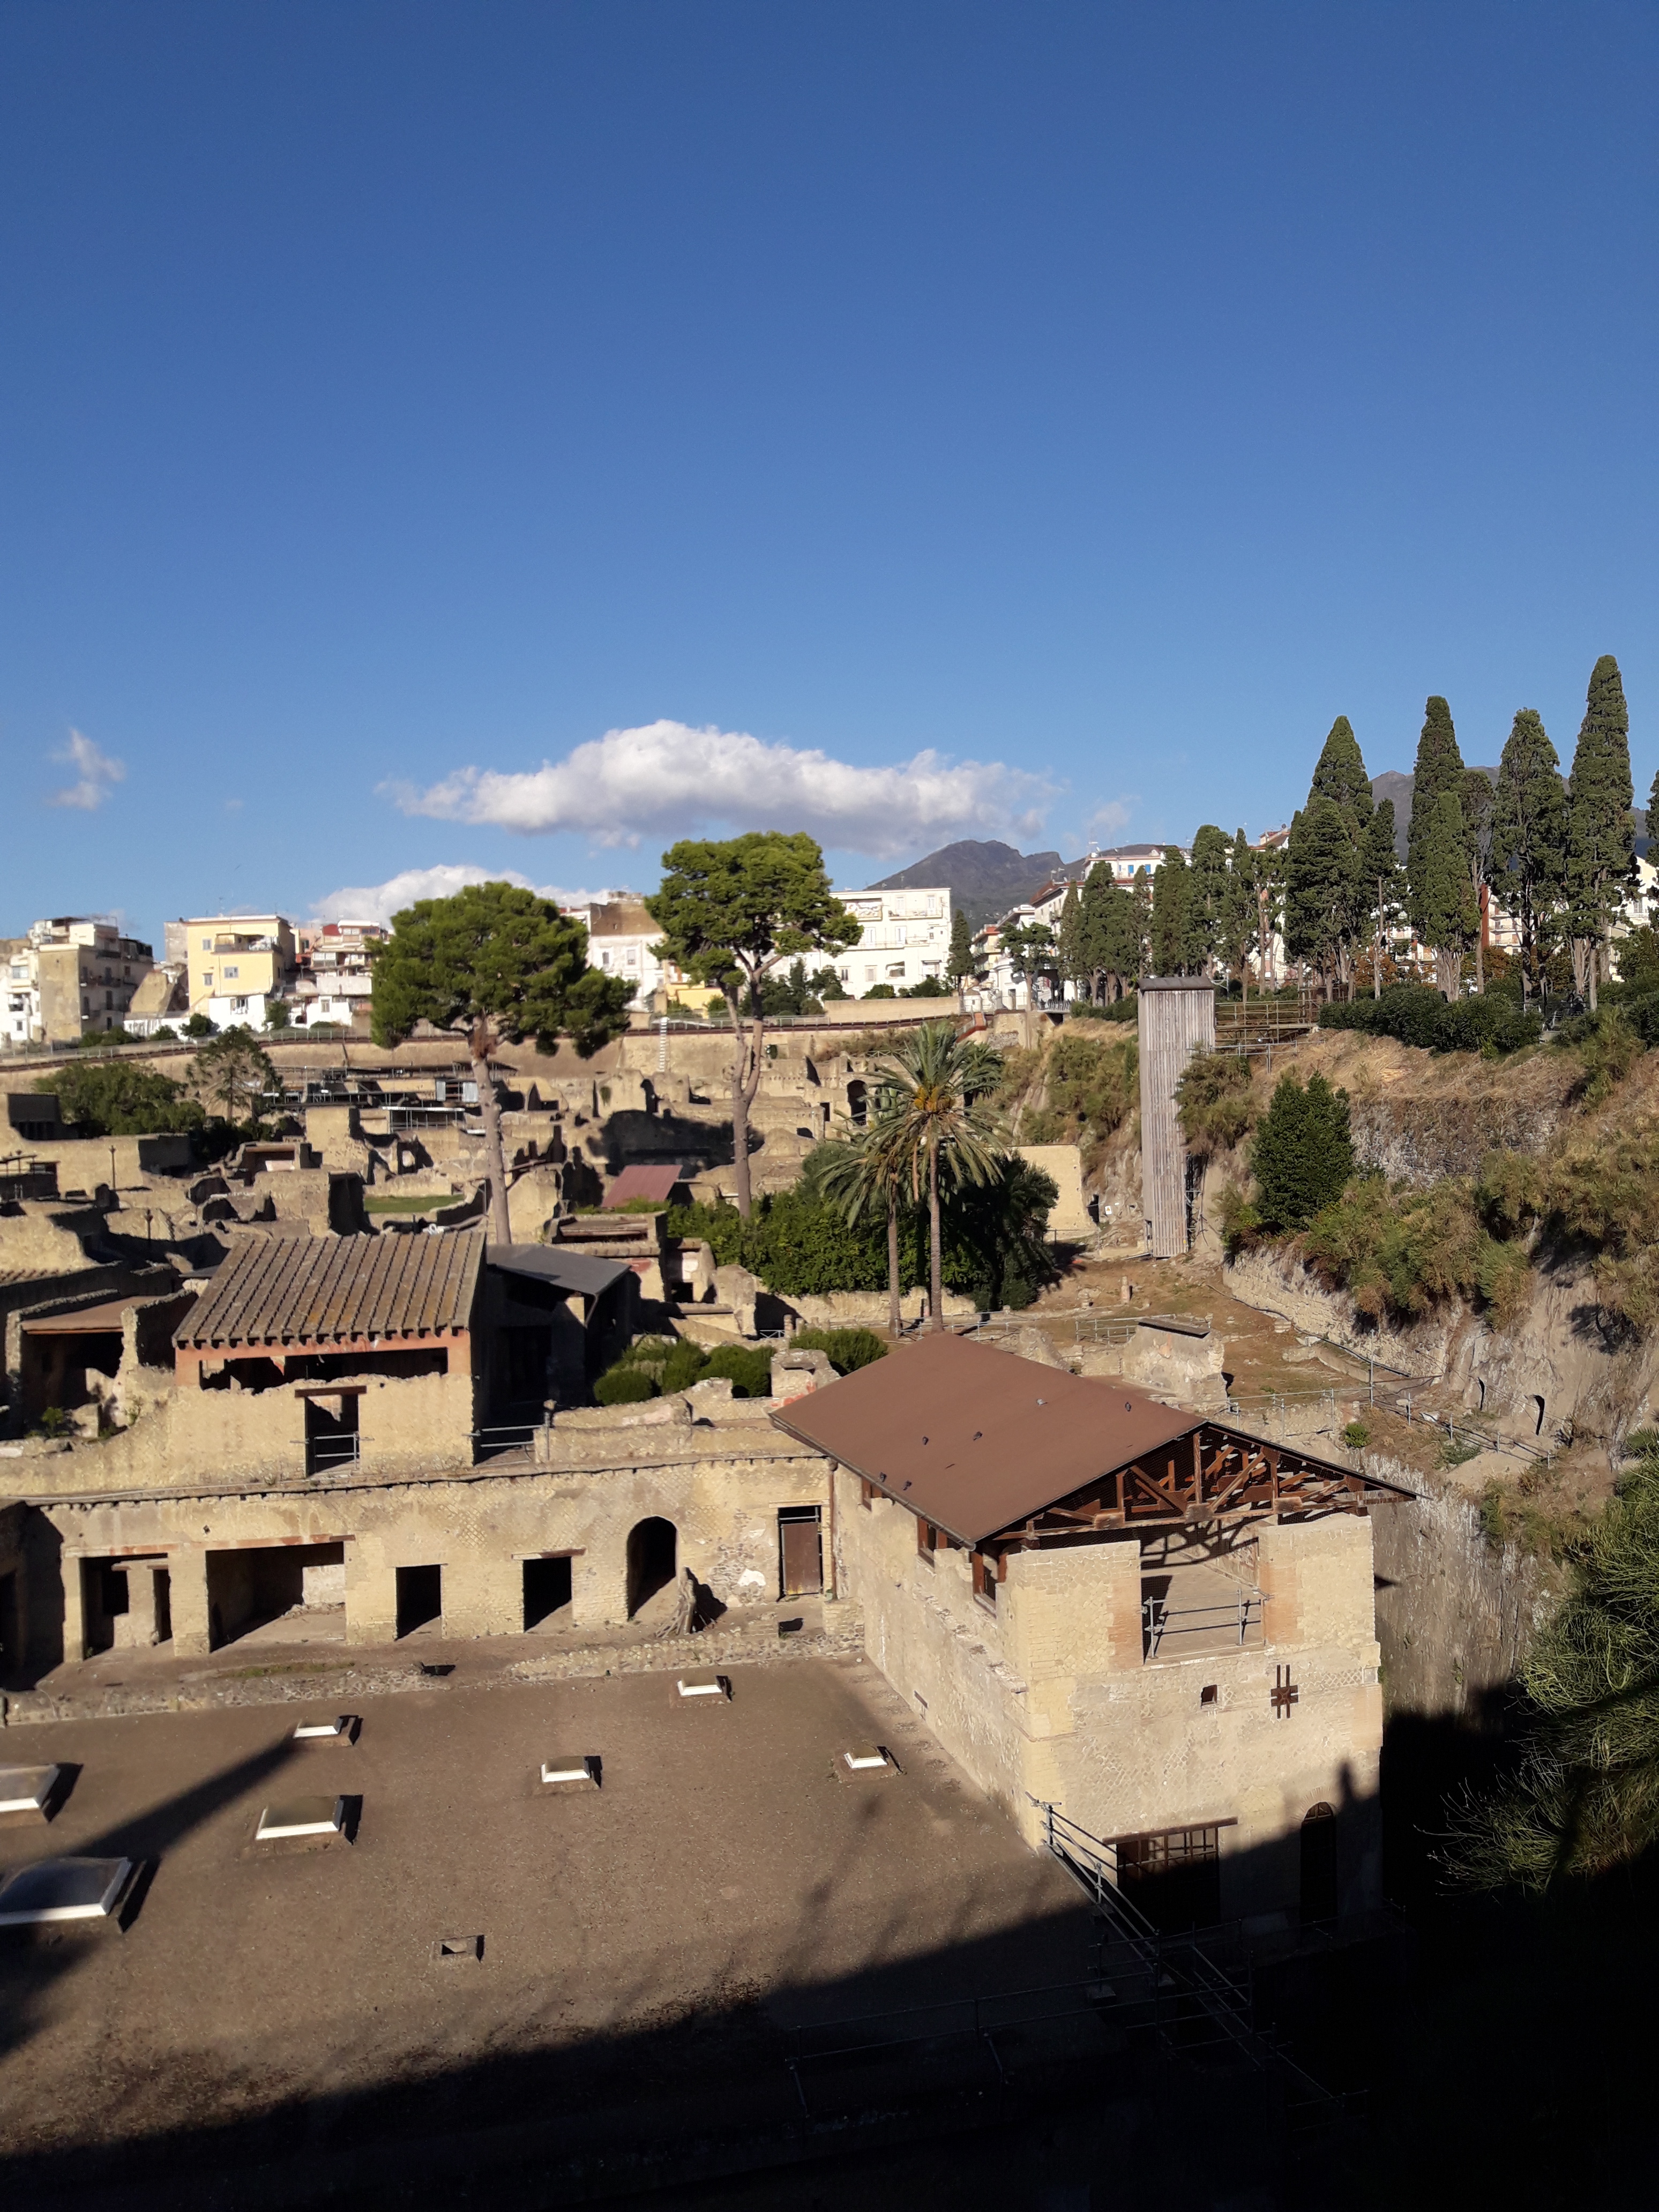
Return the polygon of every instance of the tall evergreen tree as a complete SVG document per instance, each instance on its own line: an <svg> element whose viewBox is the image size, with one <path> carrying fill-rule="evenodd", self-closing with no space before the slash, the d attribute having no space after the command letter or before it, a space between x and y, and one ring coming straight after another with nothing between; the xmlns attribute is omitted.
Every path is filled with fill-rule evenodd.
<svg viewBox="0 0 1659 2212"><path fill-rule="evenodd" d="M1287 951L1313 965L1328 1000L1334 998L1336 983L1349 977L1353 918L1362 884L1352 822L1330 796L1316 792L1293 818L1289 840L1285 928Z"/></svg>
<svg viewBox="0 0 1659 2212"><path fill-rule="evenodd" d="M1492 817L1491 885L1492 896L1517 922L1521 942L1522 1000L1524 1010L1530 986L1541 982L1546 944L1553 917L1563 896L1565 878L1566 799L1558 755L1535 709L1518 710L1501 758Z"/></svg>
<svg viewBox="0 0 1659 2212"><path fill-rule="evenodd" d="M1196 891L1193 874L1180 848L1168 848L1153 880L1151 934L1153 972L1163 976L1197 973L1205 962L1202 918L1195 912Z"/></svg>
<svg viewBox="0 0 1659 2212"><path fill-rule="evenodd" d="M1568 787L1567 906L1577 986L1595 1011L1598 988L1607 963L1607 942L1636 872L1632 814L1633 794L1628 747L1628 714L1616 659L1603 654L1595 665Z"/></svg>
<svg viewBox="0 0 1659 2212"><path fill-rule="evenodd" d="M1109 863L1099 862L1086 873L1080 892L1079 955L1092 1001L1099 1003L1118 979L1113 973L1115 963L1109 956L1111 935L1110 916L1114 897L1127 899L1127 895L1115 884Z"/></svg>
<svg viewBox="0 0 1659 2212"><path fill-rule="evenodd" d="M1153 872L1150 866L1145 866L1136 870L1130 888L1133 908L1133 941L1135 951L1137 975L1157 971L1152 955Z"/></svg>
<svg viewBox="0 0 1659 2212"><path fill-rule="evenodd" d="M966 911L958 906L954 912L945 971L947 978L957 990L960 1007L964 984L976 971L970 927Z"/></svg>
<svg viewBox="0 0 1659 2212"><path fill-rule="evenodd" d="M1375 926L1373 960L1373 996L1381 997L1382 971L1389 930L1402 912L1402 877L1395 849L1395 810L1392 800L1384 800L1375 806L1365 830L1362 848L1362 869Z"/></svg>
<svg viewBox="0 0 1659 2212"><path fill-rule="evenodd" d="M1077 996L1084 996L1090 981L1080 892L1075 881L1068 886L1062 905L1057 930L1059 972L1063 984L1071 983Z"/></svg>
<svg viewBox="0 0 1659 2212"><path fill-rule="evenodd" d="M1256 851L1253 856L1258 915L1256 938L1265 982L1277 988L1279 981L1274 946L1282 922L1287 862L1285 848L1278 845Z"/></svg>
<svg viewBox="0 0 1659 2212"><path fill-rule="evenodd" d="M1244 1003L1248 1004L1249 957L1256 940L1257 918L1255 856L1242 827L1236 833L1230 849L1227 877L1222 900L1217 937L1217 952L1227 973L1237 967Z"/></svg>
<svg viewBox="0 0 1659 2212"><path fill-rule="evenodd" d="M1099 964L1104 988L1109 999L1121 1000L1146 969L1147 906L1135 890L1110 878L1103 866L1092 872L1085 896L1098 881L1102 886L1096 897L1095 919L1091 927L1091 948Z"/></svg>
<svg viewBox="0 0 1659 2212"><path fill-rule="evenodd" d="M1477 919L1474 939L1477 993L1485 993L1484 948L1486 933L1484 896L1488 884L1493 836L1494 789L1490 779L1480 768L1466 768L1462 798L1468 862Z"/></svg>
<svg viewBox="0 0 1659 2212"><path fill-rule="evenodd" d="M1460 927L1467 910L1462 899L1449 896L1443 878L1445 854L1437 849L1431 858L1429 847L1439 837L1437 801L1448 793L1458 799L1457 823L1460 842L1467 836L1462 809L1465 770L1447 700L1437 695L1428 697L1415 764L1412 815L1407 832L1407 881L1408 920L1419 941L1435 952L1439 986L1453 997L1468 934ZM1436 913L1444 926L1458 927L1458 942L1450 988L1446 980L1451 953L1433 934L1428 917L1431 878ZM1466 866L1465 845L1459 842L1458 866Z"/></svg>
<svg viewBox="0 0 1659 2212"><path fill-rule="evenodd" d="M1340 714L1332 726L1315 770L1309 798L1322 795L1330 799L1362 831L1373 812L1373 799L1363 757L1347 717Z"/></svg>
<svg viewBox="0 0 1659 2212"><path fill-rule="evenodd" d="M1200 973L1218 957L1222 912L1227 891L1229 848L1225 834L1216 825L1204 824L1195 833L1193 852L1189 905L1194 947L1199 951Z"/></svg>
<svg viewBox="0 0 1659 2212"><path fill-rule="evenodd" d="M1437 986L1449 1002L1458 997L1463 958L1474 943L1480 923L1469 871L1468 842L1460 791L1454 787L1443 790L1433 802L1419 844L1419 935L1435 952ZM1413 826L1418 819L1414 798Z"/></svg>

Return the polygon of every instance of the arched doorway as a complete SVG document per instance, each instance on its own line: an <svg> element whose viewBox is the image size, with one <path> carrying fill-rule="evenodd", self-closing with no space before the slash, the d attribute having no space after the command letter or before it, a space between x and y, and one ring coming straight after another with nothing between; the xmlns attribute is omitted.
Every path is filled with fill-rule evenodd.
<svg viewBox="0 0 1659 2212"><path fill-rule="evenodd" d="M1304 1923L1334 1920L1339 1912L1338 1828L1334 1809L1328 1803L1313 1805L1304 1816L1300 1832L1300 1913Z"/></svg>
<svg viewBox="0 0 1659 2212"><path fill-rule="evenodd" d="M627 1609L630 1620L659 1590L677 1579L677 1528L671 1521L654 1516L635 1525L627 1540Z"/></svg>
<svg viewBox="0 0 1659 2212"><path fill-rule="evenodd" d="M861 1079L854 1079L848 1083L848 1108L849 1120L854 1127L861 1128L867 1125L868 1104L866 1085Z"/></svg>

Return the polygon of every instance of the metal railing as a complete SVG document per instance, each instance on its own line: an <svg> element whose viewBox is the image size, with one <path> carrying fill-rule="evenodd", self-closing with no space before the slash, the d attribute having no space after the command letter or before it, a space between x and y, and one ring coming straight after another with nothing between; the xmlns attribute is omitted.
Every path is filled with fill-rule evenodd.
<svg viewBox="0 0 1659 2212"><path fill-rule="evenodd" d="M1101 1981L1118 2002L1147 2020L1167 2045L1186 2049L1202 2042L1229 2043L1258 2070L1276 2072L1290 2094L1285 2113L1291 2123L1328 2124L1346 2109L1347 2100L1335 2096L1292 2059L1272 2035L1255 2027L1253 1989L1248 1968L1243 1979L1225 1970L1214 1955L1226 1929L1165 1935L1121 1891L1117 1847L1083 1829L1049 1802L1031 1799L1043 1815L1043 1844L1091 1899L1108 1924L1102 1948Z"/></svg>
<svg viewBox="0 0 1659 2212"><path fill-rule="evenodd" d="M1156 1659L1165 1636L1212 1634L1215 1626L1237 1626L1237 1644L1244 1646L1250 1626L1261 1626L1262 1595L1259 1589L1239 1587L1236 1601L1197 1607L1170 1607L1166 1600L1152 1595L1143 1600L1143 1657L1147 1661ZM1188 1622L1187 1626L1171 1626L1176 1621Z"/></svg>
<svg viewBox="0 0 1659 2212"><path fill-rule="evenodd" d="M540 1421L531 1421L492 1425L470 1433L474 1449L474 1464L506 1453L532 1449L536 1434L545 1425Z"/></svg>
<svg viewBox="0 0 1659 2212"><path fill-rule="evenodd" d="M308 1437L306 1441L306 1471L309 1476L357 1462L361 1457L359 1433L354 1431L340 1435Z"/></svg>

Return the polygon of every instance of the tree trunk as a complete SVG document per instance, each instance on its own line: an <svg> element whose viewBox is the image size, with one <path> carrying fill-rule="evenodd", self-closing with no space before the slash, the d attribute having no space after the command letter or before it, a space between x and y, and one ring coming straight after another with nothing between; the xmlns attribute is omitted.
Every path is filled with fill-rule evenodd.
<svg viewBox="0 0 1659 2212"><path fill-rule="evenodd" d="M1373 1000L1380 999L1382 990L1381 969L1383 954L1384 933L1383 916L1383 888L1380 878L1377 888L1377 924L1375 943L1374 956Z"/></svg>
<svg viewBox="0 0 1659 2212"><path fill-rule="evenodd" d="M763 1016L757 1012L750 1017L748 1030L744 1028L739 994L727 988L724 993L732 1022L735 1047L732 1080L732 1125L736 1196L738 1215L745 1221L751 1217L752 1203L749 1151L749 1109L758 1086L761 1050L763 1034ZM758 981L752 985L753 995L758 1004Z"/></svg>
<svg viewBox="0 0 1659 2212"><path fill-rule="evenodd" d="M890 1331L896 1340L900 1335L902 1326L898 1217L896 1188L889 1188L887 1210L887 1243L889 1283L889 1312Z"/></svg>
<svg viewBox="0 0 1659 2212"><path fill-rule="evenodd" d="M1476 918L1475 954L1477 993L1484 995L1485 985L1484 949L1486 924L1486 913L1480 899L1480 885L1477 883L1475 889Z"/></svg>
<svg viewBox="0 0 1659 2212"><path fill-rule="evenodd" d="M931 1327L936 1332L944 1330L940 1210L939 1202L937 1142L930 1139L929 1146L930 1301L932 1311Z"/></svg>
<svg viewBox="0 0 1659 2212"><path fill-rule="evenodd" d="M1436 947L1434 953L1437 972L1437 985L1449 1004L1456 999L1461 981L1462 955L1458 951Z"/></svg>
<svg viewBox="0 0 1659 2212"><path fill-rule="evenodd" d="M1571 954L1575 991L1581 1000L1586 1000L1593 1012L1595 1006L1593 970L1593 940L1576 936L1571 940Z"/></svg>
<svg viewBox="0 0 1659 2212"><path fill-rule="evenodd" d="M488 1066L489 1051L495 1039L488 1023L477 1023L469 1034L469 1051L484 1127L486 1166L490 1194L489 1203L490 1237L498 1244L511 1244L512 1240L499 1103Z"/></svg>

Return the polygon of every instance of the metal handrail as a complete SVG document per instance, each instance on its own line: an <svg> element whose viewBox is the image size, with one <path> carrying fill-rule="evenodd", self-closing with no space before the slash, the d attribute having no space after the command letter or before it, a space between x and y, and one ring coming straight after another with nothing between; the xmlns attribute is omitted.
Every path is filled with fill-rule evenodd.
<svg viewBox="0 0 1659 2212"><path fill-rule="evenodd" d="M1176 1619L1218 1618L1224 1623L1237 1622L1238 1644L1245 1644L1249 1628L1261 1624L1262 1594L1259 1589L1240 1587L1236 1603L1171 1607L1165 1600L1152 1595L1143 1601L1143 1632L1146 1641L1145 1657L1155 1660L1164 1635L1206 1632L1199 1628L1172 1629L1169 1624Z"/></svg>
<svg viewBox="0 0 1659 2212"><path fill-rule="evenodd" d="M354 1431L348 1434L308 1437L306 1442L307 1473L313 1474L338 1466L357 1462L361 1456L361 1437Z"/></svg>

